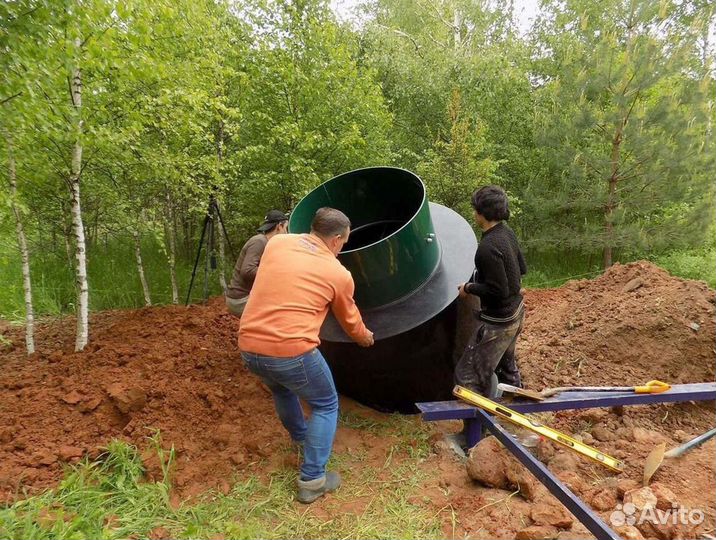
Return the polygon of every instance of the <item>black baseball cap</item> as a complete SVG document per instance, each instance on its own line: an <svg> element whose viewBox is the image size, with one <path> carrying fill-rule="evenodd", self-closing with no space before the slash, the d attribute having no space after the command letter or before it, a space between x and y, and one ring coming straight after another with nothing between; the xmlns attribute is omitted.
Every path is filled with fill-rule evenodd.
<svg viewBox="0 0 716 540"><path fill-rule="evenodd" d="M288 216L282 212L278 210L270 210L266 215L262 224L256 229L260 232L267 232L271 230L278 224L289 220Z"/></svg>

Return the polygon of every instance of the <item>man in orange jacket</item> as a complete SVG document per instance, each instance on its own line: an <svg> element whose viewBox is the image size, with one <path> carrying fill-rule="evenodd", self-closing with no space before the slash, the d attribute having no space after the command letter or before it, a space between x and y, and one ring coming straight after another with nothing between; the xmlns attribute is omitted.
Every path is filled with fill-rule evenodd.
<svg viewBox="0 0 716 540"><path fill-rule="evenodd" d="M358 345L366 347L373 344L373 334L365 326L353 298L354 284L351 274L336 258L348 239L351 221L341 211L331 208L320 208L312 221L310 234L291 234L277 235L268 242L250 295L242 317L239 333L239 348L249 370L259 376L272 392L278 417L295 443L303 445L303 461L298 482L298 501L305 503L312 502L327 492L337 489L341 481L338 472L326 472L325 467L331 453L337 423L338 399L331 371L317 347L320 343L319 332L330 307L344 330ZM299 398L307 402L312 410L310 418L305 420Z"/></svg>

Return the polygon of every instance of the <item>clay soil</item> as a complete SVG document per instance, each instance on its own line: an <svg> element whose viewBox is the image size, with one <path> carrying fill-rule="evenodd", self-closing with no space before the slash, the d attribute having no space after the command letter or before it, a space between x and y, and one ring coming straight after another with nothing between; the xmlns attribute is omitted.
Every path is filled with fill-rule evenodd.
<svg viewBox="0 0 716 540"><path fill-rule="evenodd" d="M74 325L72 318L44 321L37 330L37 354L25 357L23 329L4 325L0 331L11 343L0 350L0 496L4 502L56 485L66 465L86 455L97 456L110 440L117 437L145 449L154 430L160 430L164 446L174 445L178 456L173 477L175 501L193 497L210 489L229 490L229 479L266 474L292 465L287 436L276 419L268 390L242 366L236 345L236 320L227 313L220 298L204 306L149 308L96 313L92 316L90 343L82 353L73 353ZM527 291L527 318L518 351L524 380L528 388L573 385L628 385L656 379L677 383L714 381L715 361L714 291L701 282L681 280L646 262L615 266L597 279L571 282L559 288ZM672 446L714 427L714 402L556 413L545 419L551 426L594 440L592 444L626 462L626 469L619 477L583 459L564 466L581 480L571 485L606 520L615 507L599 503L621 483L641 478L644 457L660 441ZM442 519L445 537L510 538L533 522L534 502L506 490L483 487L468 478L463 462L442 442L442 434L460 429L457 421L430 425L434 452L419 465L427 479L415 499ZM681 505L704 510L707 518L697 532L713 532L716 515L716 479L713 441L679 459L665 462L654 479L671 489ZM347 452L358 445L369 456L356 467L384 463L394 436L380 436L342 425L337 433L336 452ZM388 418L342 398L342 409L378 422ZM576 521L565 537L591 537ZM326 512L329 499L311 506L311 512ZM157 467L149 457L146 464L150 478Z"/></svg>

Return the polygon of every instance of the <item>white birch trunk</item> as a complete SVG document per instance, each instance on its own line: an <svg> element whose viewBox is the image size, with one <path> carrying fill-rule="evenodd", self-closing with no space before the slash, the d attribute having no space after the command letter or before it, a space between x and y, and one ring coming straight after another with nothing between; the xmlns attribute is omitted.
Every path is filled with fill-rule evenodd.
<svg viewBox="0 0 716 540"><path fill-rule="evenodd" d="M141 255L141 238L139 232L135 229L133 233L135 248L135 255L139 277L141 282L145 303L146 306L152 306L149 288L146 278Z"/></svg>
<svg viewBox="0 0 716 540"><path fill-rule="evenodd" d="M82 111L82 81L79 63L77 60L72 69L70 84L70 96L75 118L77 119L75 126L75 141L72 154L70 183L71 195L71 208L73 231L75 242L76 272L77 300L77 326L75 350L80 352L87 345L89 333L88 316L88 290L85 237L80 201L80 178L82 162L82 132L83 128ZM79 54L81 42L78 37L75 41L75 54Z"/></svg>
<svg viewBox="0 0 716 540"><path fill-rule="evenodd" d="M17 192L15 158L14 157L12 141L9 132L5 131L5 135L8 151L8 171L10 186L11 205L16 222L16 229L18 245L20 251L22 264L23 284L26 313L26 346L27 354L31 356L35 351L34 338L34 313L32 300L31 281L29 259L29 252L22 222L22 217L17 204Z"/></svg>
<svg viewBox="0 0 716 540"><path fill-rule="evenodd" d="M176 305L179 303L178 289L176 277L176 235L172 202L168 192L166 197L167 207L167 215L168 221L165 225L166 232L165 235L168 239L168 245L169 249L168 258L172 291L172 303Z"/></svg>

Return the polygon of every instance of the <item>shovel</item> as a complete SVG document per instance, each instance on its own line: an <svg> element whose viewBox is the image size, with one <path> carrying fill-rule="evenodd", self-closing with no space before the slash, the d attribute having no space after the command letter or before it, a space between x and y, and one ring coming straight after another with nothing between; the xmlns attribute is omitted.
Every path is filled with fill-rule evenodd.
<svg viewBox="0 0 716 540"><path fill-rule="evenodd" d="M716 428L711 430L681 445L666 451L665 450L665 443L661 443L654 448L646 458L644 468L643 485L647 486L651 478L661 465L665 458L672 458L679 457L688 451L699 446L715 436L716 436Z"/></svg>
<svg viewBox="0 0 716 540"><path fill-rule="evenodd" d="M643 385L635 386L584 386L566 387L548 388L538 392L524 389L502 383L497 385L498 389L518 395L541 401L548 397L564 392L616 392L655 393L659 393L667 391L671 389L671 385L667 383L657 380L651 380Z"/></svg>

